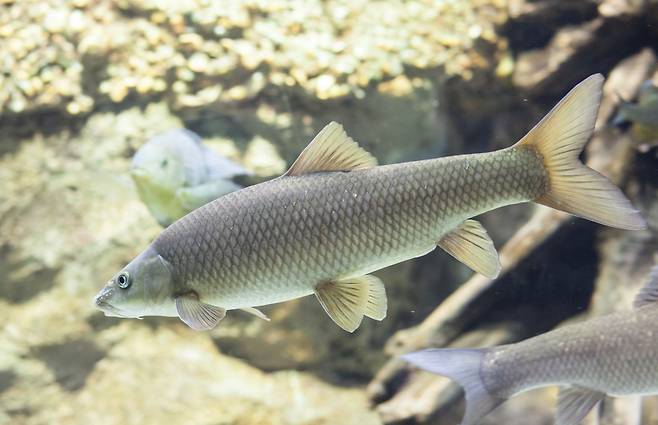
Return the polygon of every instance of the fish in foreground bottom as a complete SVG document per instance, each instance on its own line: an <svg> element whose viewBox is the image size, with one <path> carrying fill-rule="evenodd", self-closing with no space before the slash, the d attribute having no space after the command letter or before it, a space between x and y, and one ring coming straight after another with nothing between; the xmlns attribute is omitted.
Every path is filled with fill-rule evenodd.
<svg viewBox="0 0 658 425"><path fill-rule="evenodd" d="M475 425L489 412L515 394L535 388L556 385L560 386L556 419L556 425L578 425L594 406L607 395L617 396L658 394L658 282L658 266L654 266L645 287L637 294L633 311L616 313L560 328L515 344L481 349L430 349L403 355L402 358L414 365L457 381L464 388L467 408L461 425Z"/></svg>
<svg viewBox="0 0 658 425"><path fill-rule="evenodd" d="M374 158L346 135L339 123L331 122L317 135L283 176L222 196L179 219L161 233L152 244L111 279L95 300L98 309L132 318L150 315L177 316L194 330L212 329L231 309L242 309L264 318L255 307L315 294L325 311L342 328L352 333L366 316L381 321L387 314L387 300L383 283L370 272L425 254L439 246L474 270L492 278L498 275L501 267L496 249L484 228L471 217L505 205L535 201L600 223L624 229L641 229L646 223L618 188L595 171L582 164L577 158L592 132L601 98L602 75L593 75L574 88L548 115L514 146L493 152L379 166Z"/></svg>

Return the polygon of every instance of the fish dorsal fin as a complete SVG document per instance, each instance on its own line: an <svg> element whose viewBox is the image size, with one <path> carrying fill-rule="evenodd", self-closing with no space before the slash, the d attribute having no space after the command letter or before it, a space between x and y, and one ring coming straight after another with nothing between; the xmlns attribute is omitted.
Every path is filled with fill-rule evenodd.
<svg viewBox="0 0 658 425"><path fill-rule="evenodd" d="M226 313L225 309L201 302L196 294L190 293L175 298L177 312L181 320L191 328L198 331L209 330L213 328L225 317Z"/></svg>
<svg viewBox="0 0 658 425"><path fill-rule="evenodd" d="M638 293L634 301L634 307L637 308L650 304L658 303L658 264L651 269L647 281L643 287Z"/></svg>
<svg viewBox="0 0 658 425"><path fill-rule="evenodd" d="M437 245L461 262L473 270L485 276L493 279L497 277L501 269L501 265L498 254L492 241L484 228L478 221L472 220L466 220L459 227L447 234L439 241Z"/></svg>
<svg viewBox="0 0 658 425"><path fill-rule="evenodd" d="M322 129L303 151L286 173L287 176L297 176L309 173L335 171L349 171L370 168L377 165L376 159L368 152L359 146L353 139L348 136L341 125L333 121Z"/></svg>
<svg viewBox="0 0 658 425"><path fill-rule="evenodd" d="M382 320L386 315L387 305L384 287L379 279L371 275L361 276L361 277L325 282L317 286L315 293L323 308L335 323L348 332L352 332L359 327L364 315L377 320Z"/></svg>
<svg viewBox="0 0 658 425"><path fill-rule="evenodd" d="M245 308L241 308L240 310L255 316L261 319L266 321L270 321L270 318L258 309L252 307L249 307Z"/></svg>
<svg viewBox="0 0 658 425"><path fill-rule="evenodd" d="M579 425L596 404L603 400L607 394L579 386L571 386L561 388L558 397L558 403L555 421L555 425Z"/></svg>

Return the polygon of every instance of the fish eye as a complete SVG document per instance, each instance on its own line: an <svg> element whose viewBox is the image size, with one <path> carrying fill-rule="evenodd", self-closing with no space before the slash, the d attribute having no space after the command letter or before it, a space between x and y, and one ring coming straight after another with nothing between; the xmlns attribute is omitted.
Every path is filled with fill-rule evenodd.
<svg viewBox="0 0 658 425"><path fill-rule="evenodd" d="M127 289L131 284L131 280L130 276L128 272L124 271L119 274L116 279L116 282L119 287L123 289Z"/></svg>

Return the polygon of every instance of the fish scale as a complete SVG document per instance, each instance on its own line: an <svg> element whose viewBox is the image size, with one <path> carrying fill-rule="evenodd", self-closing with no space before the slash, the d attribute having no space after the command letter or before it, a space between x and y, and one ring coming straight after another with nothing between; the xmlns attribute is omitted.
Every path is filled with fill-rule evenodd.
<svg viewBox="0 0 658 425"><path fill-rule="evenodd" d="M230 194L192 212L164 231L154 242L154 248L174 267L179 293L194 289L203 299L229 309L277 302L294 295L298 296L311 294L319 283L358 271L367 273L378 268L423 254L432 248L445 233L467 218L499 206L531 200L544 192L548 180L538 155L528 148L512 148L495 152L391 165L351 172L320 173L281 178Z"/></svg>
<svg viewBox="0 0 658 425"><path fill-rule="evenodd" d="M574 384L615 395L654 393L658 391L658 369L656 359L658 352L658 334L655 330L655 325L658 321L658 308L651 306L633 311L618 313L570 326L512 345L495 348L485 356L481 373L487 389L493 394L507 398L528 387L562 384Z"/></svg>

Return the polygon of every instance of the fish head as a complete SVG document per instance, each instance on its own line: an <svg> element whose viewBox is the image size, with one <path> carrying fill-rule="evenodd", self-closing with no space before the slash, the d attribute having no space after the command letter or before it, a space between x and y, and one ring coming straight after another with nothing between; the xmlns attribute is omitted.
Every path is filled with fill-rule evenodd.
<svg viewBox="0 0 658 425"><path fill-rule="evenodd" d="M138 187L155 187L161 190L173 191L186 185L187 179L187 168L185 163L189 155L190 146L188 141L180 140L181 136L177 131L162 134L154 137L138 149L133 158L130 171L131 176Z"/></svg>
<svg viewBox="0 0 658 425"><path fill-rule="evenodd" d="M172 265L163 258L153 247L149 247L114 276L107 283L94 298L94 305L108 316L128 318L140 318L147 315L162 315L173 307L173 284Z"/></svg>

